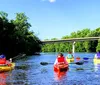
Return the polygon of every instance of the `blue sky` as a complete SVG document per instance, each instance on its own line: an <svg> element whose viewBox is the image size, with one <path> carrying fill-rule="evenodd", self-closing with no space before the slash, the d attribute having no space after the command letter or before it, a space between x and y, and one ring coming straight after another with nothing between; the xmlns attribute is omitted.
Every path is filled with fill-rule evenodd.
<svg viewBox="0 0 100 85"><path fill-rule="evenodd" d="M84 29L85 28L91 28L89 29L93 30L99 27L100 27L100 0L1 0L0 3L0 10L5 12L8 13L9 17L9 19L14 19L15 15L15 13L24 12L29 18L28 22L29 21L31 24L33 26L29 29L34 31L37 37L38 36L41 40L55 38L61 39L60 38L66 35L70 35L70 33L75 31Z"/></svg>

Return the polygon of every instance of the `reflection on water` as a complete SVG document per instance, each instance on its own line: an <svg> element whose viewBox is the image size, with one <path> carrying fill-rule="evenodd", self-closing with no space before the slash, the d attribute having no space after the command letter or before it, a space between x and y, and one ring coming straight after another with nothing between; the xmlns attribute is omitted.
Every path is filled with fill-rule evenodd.
<svg viewBox="0 0 100 85"><path fill-rule="evenodd" d="M91 57L91 59L89 59L86 61L85 61L83 65L71 64L69 66L69 70L65 72L55 72L53 69L53 64L49 64L44 66L39 63L43 61L44 61L52 63L54 63L54 62L56 58L56 54L44 54L37 56L32 56L20 59L15 60L16 66L14 70L10 72L2 73L0 75L0 84L3 85L100 85L100 65L94 65L92 57L93 56L95 55L93 54L76 53L81 57L83 57L80 59L83 59L84 55L86 57Z"/></svg>
<svg viewBox="0 0 100 85"><path fill-rule="evenodd" d="M17 71L17 74L13 74L12 72L4 72L0 73L0 85L28 85L26 81L25 83L26 77L25 78L26 74L27 73L20 72L18 73Z"/></svg>
<svg viewBox="0 0 100 85"><path fill-rule="evenodd" d="M95 71L100 71L100 63L96 64L94 64L94 67Z"/></svg>
<svg viewBox="0 0 100 85"><path fill-rule="evenodd" d="M54 71L54 79L58 81L62 80L66 75L67 77L67 71L63 71L61 72L57 71L59 72Z"/></svg>
<svg viewBox="0 0 100 85"><path fill-rule="evenodd" d="M1 73L0 74L0 85L6 85L6 79L8 74L3 72Z"/></svg>
<svg viewBox="0 0 100 85"><path fill-rule="evenodd" d="M12 75L12 71L8 72L1 72L0 75L0 85L13 85L13 84L12 80L13 82Z"/></svg>

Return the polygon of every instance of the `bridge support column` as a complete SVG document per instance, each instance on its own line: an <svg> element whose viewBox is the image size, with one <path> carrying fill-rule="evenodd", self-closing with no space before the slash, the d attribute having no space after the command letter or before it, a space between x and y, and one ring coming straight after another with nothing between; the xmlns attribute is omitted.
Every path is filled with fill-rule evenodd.
<svg viewBox="0 0 100 85"><path fill-rule="evenodd" d="M74 55L75 49L75 40L72 45L72 51Z"/></svg>

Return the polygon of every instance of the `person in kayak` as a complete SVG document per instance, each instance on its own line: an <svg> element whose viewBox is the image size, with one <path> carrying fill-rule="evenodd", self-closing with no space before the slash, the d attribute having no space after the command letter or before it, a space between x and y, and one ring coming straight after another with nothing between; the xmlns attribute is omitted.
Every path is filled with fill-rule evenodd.
<svg viewBox="0 0 100 85"><path fill-rule="evenodd" d="M72 54L72 52L68 52L67 58L70 59L74 58Z"/></svg>
<svg viewBox="0 0 100 85"><path fill-rule="evenodd" d="M6 57L3 53L1 56L0 54L0 65L5 64L6 64Z"/></svg>
<svg viewBox="0 0 100 85"><path fill-rule="evenodd" d="M100 59L100 50L97 50L99 51L95 54L94 58L99 59Z"/></svg>
<svg viewBox="0 0 100 85"><path fill-rule="evenodd" d="M1 56L0 54L0 65L6 65L11 66L11 61L7 60L6 61L6 57L3 53Z"/></svg>
<svg viewBox="0 0 100 85"><path fill-rule="evenodd" d="M62 53L59 53L55 61L54 65L59 64L67 64L68 66L68 63Z"/></svg>

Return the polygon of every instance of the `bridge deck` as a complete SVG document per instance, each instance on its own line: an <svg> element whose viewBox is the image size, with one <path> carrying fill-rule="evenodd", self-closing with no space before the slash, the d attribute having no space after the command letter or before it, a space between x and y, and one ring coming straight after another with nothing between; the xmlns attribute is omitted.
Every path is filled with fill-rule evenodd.
<svg viewBox="0 0 100 85"><path fill-rule="evenodd" d="M100 39L100 37L86 37L82 38L72 38L66 39L56 40L52 40L42 41L42 43L48 43L61 42L72 42L76 41L74 42L79 41L92 41Z"/></svg>

